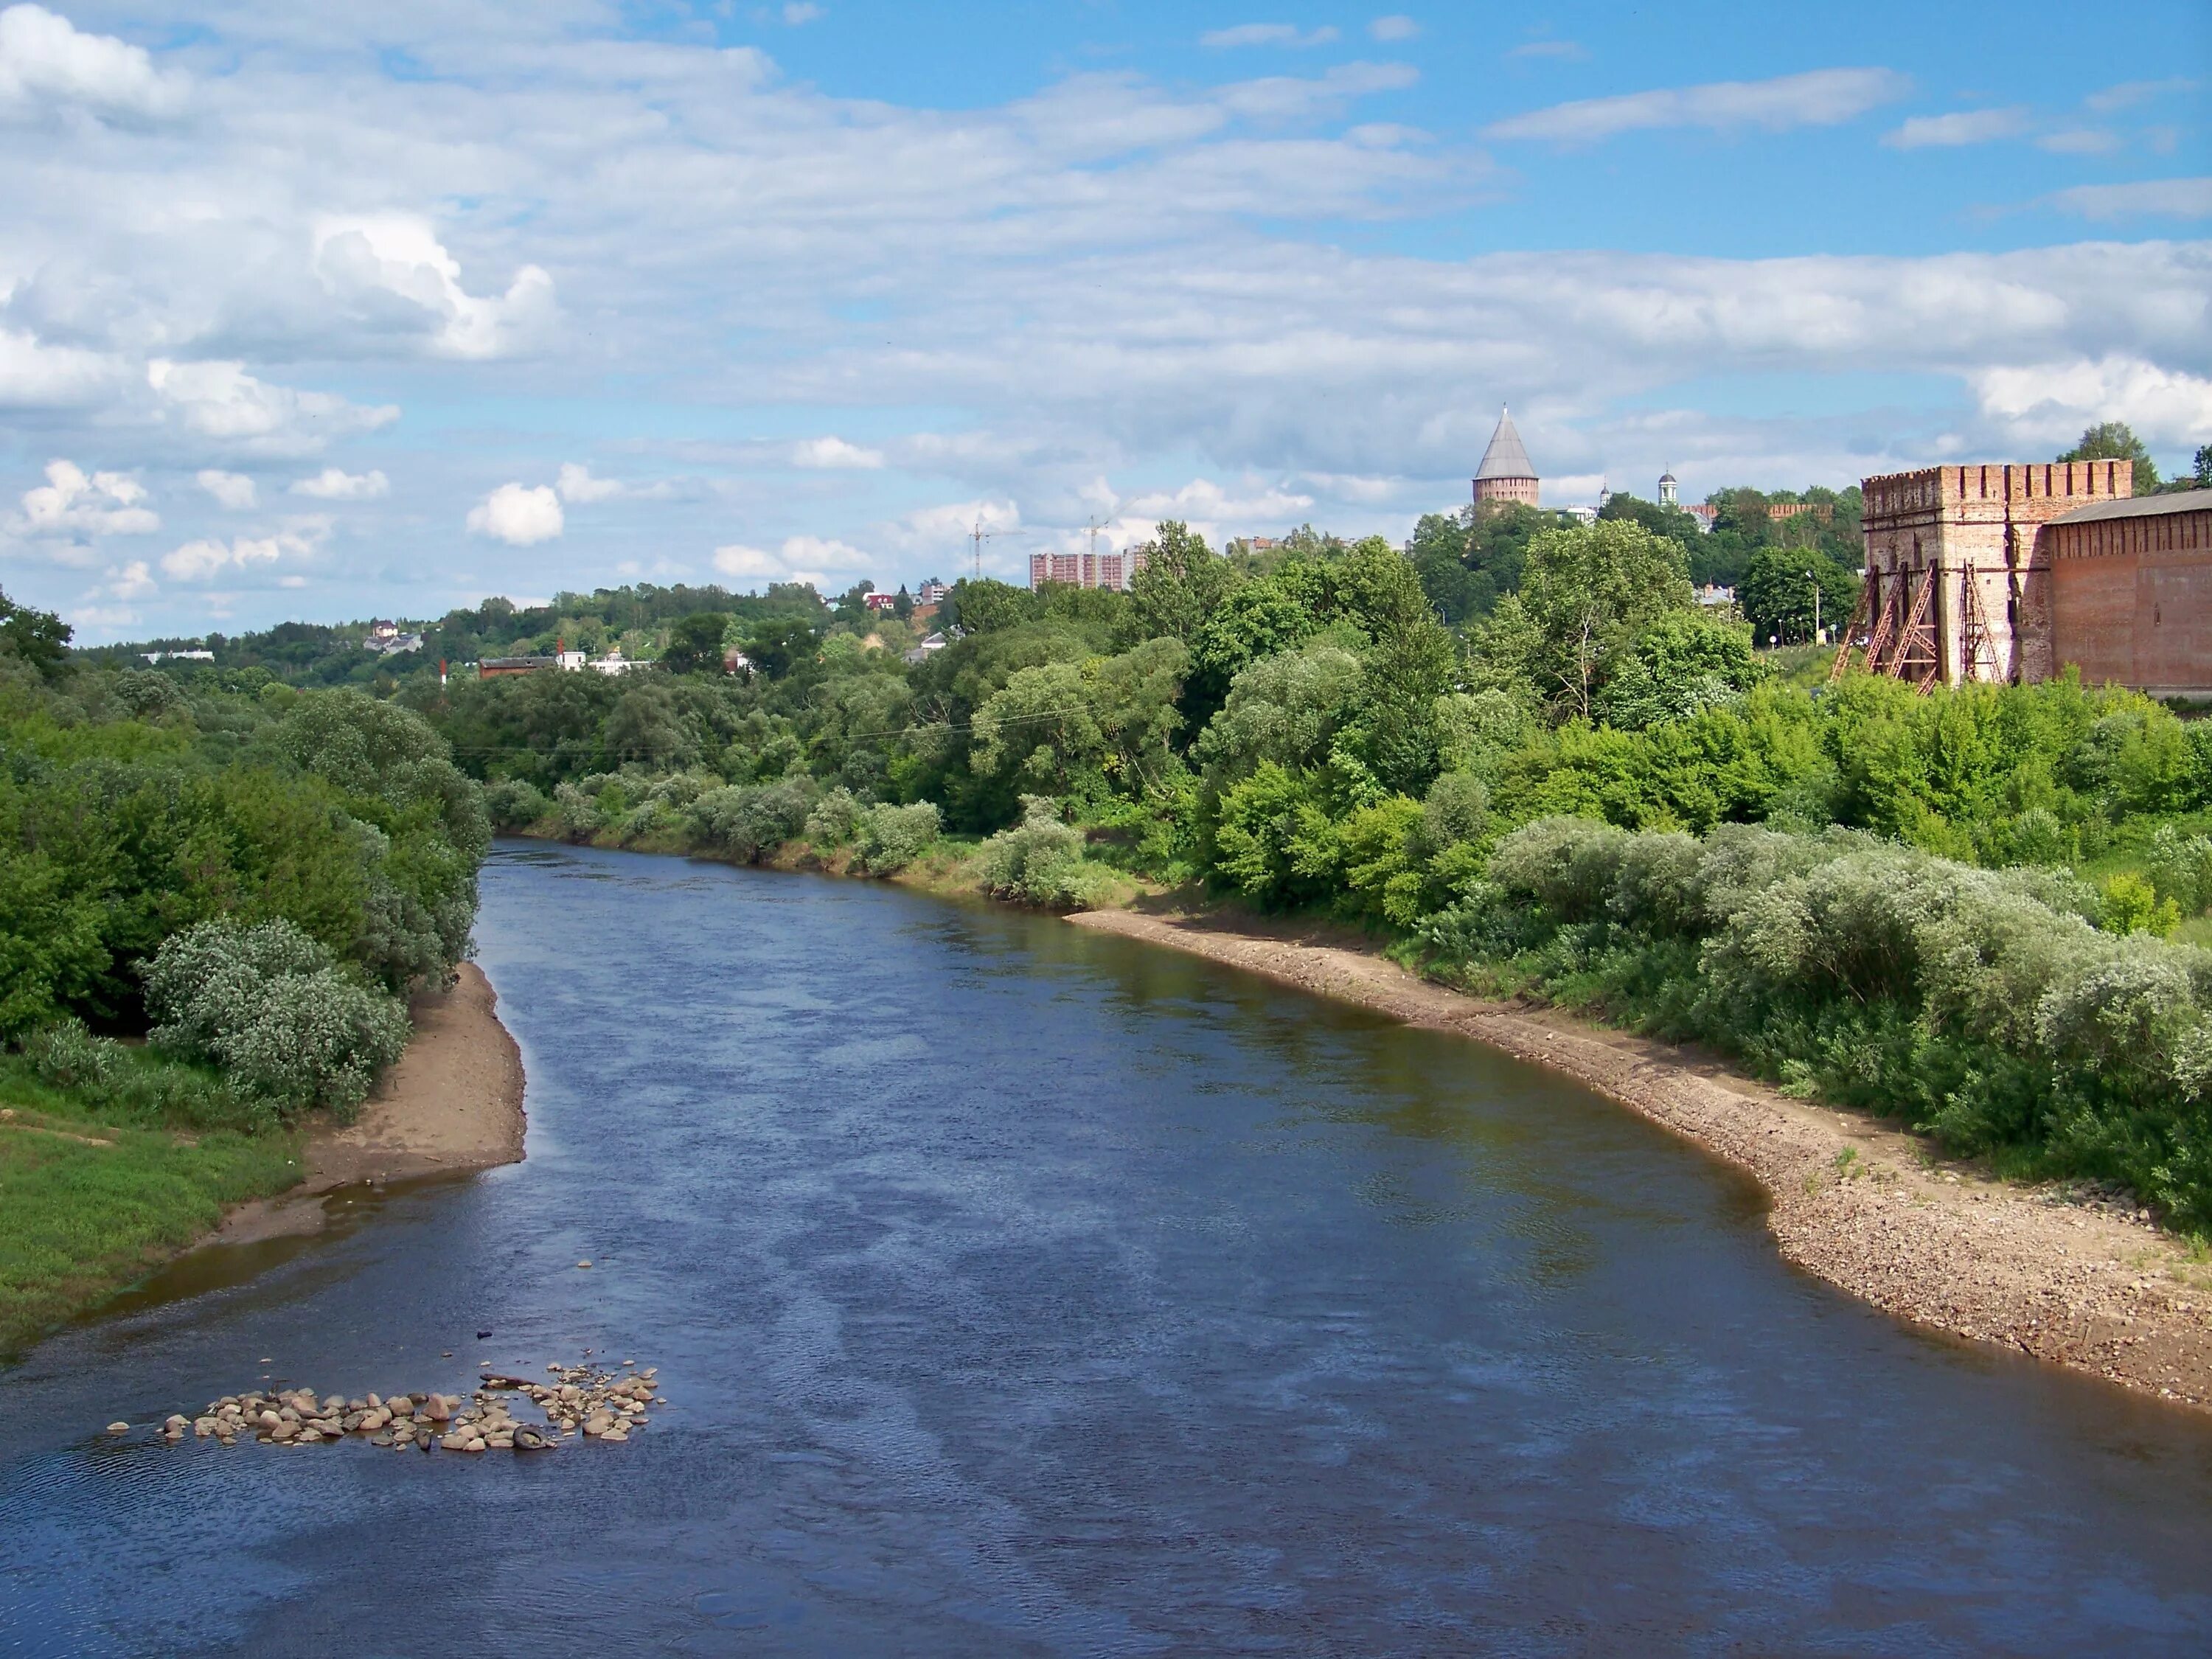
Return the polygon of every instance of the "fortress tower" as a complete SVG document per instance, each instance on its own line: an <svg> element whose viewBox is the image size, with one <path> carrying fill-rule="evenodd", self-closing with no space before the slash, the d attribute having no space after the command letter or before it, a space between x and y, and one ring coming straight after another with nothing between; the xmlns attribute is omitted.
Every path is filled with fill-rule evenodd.
<svg viewBox="0 0 2212 1659"><path fill-rule="evenodd" d="M2045 680L2076 654L2061 643L2053 612L2054 521L2092 506L2105 511L2132 496L2133 472L2127 461L2096 461L2029 465L1943 465L1863 480L1866 580L1859 610L1838 661L1863 631L1871 666L1921 684ZM2125 585L2134 597L2132 570Z"/></svg>
<svg viewBox="0 0 2212 1659"><path fill-rule="evenodd" d="M1501 416L1473 481L1473 499L1479 508L1488 503L1520 502L1532 507L1539 504L1539 479L1508 410L1501 408Z"/></svg>

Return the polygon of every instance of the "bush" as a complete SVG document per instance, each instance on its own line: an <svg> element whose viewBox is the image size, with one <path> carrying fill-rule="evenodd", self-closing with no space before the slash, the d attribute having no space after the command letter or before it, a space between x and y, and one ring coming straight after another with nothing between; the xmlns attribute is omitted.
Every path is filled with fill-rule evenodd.
<svg viewBox="0 0 2212 1659"><path fill-rule="evenodd" d="M825 793L809 814L804 829L807 839L819 847L834 848L849 844L858 832L865 810L851 790L839 786Z"/></svg>
<svg viewBox="0 0 2212 1659"><path fill-rule="evenodd" d="M485 787L485 805L492 824L501 829L525 829L551 815L555 808L551 800L526 780L504 779L493 781Z"/></svg>
<svg viewBox="0 0 2212 1659"><path fill-rule="evenodd" d="M939 808L934 803L925 801L905 806L881 805L870 808L860 821L856 842L865 866L871 874L888 875L908 866L937 839L942 824Z"/></svg>
<svg viewBox="0 0 2212 1659"><path fill-rule="evenodd" d="M111 1039L95 1036L73 1018L35 1033L23 1042L24 1056L40 1081L66 1091L105 1117L152 1125L180 1125L195 1128L253 1133L276 1127L278 1115L273 1101L240 1091L217 1073L149 1050L134 1050Z"/></svg>
<svg viewBox="0 0 2212 1659"><path fill-rule="evenodd" d="M1632 834L1583 820L1547 818L1506 836L1491 859L1491 884L1425 924L1421 937L1441 956L1573 1000L1597 1000L1666 1035L1710 1040L1796 1086L1904 1117L1962 1152L2019 1148L2049 1167L2121 1180L2159 1201L2184 1225L2212 1225L2212 953L2163 943L2142 929L2159 921L2151 880L2117 876L2100 902L2076 878L2045 870L1986 871L1847 831L1796 836L1727 825L1699 841L1674 833Z"/></svg>
<svg viewBox="0 0 2212 1659"><path fill-rule="evenodd" d="M994 895L1050 908L1079 908L1096 901L1104 874L1084 858L1085 835L1061 821L1056 805L1048 797L1023 796L1024 822L988 838L982 848L983 885Z"/></svg>
<svg viewBox="0 0 2212 1659"><path fill-rule="evenodd" d="M709 846L747 863L756 861L763 853L799 835L805 826L816 797L811 781L801 776L765 785L718 788L702 794L691 802L688 810L694 832Z"/></svg>
<svg viewBox="0 0 2212 1659"><path fill-rule="evenodd" d="M398 999L361 986L339 969L330 952L287 921L273 921L247 929L223 921L202 924L165 941L146 971L146 1003L159 1024L151 1036L157 1045L170 1053L219 1065L236 1087L291 1111L322 1105L347 1115L365 1098L380 1072L398 1059L410 1035L407 1012Z"/></svg>

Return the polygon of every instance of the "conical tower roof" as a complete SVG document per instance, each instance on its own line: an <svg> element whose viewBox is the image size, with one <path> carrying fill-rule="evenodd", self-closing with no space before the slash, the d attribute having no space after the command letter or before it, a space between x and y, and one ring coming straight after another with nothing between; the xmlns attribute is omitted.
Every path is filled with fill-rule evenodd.
<svg viewBox="0 0 2212 1659"><path fill-rule="evenodd" d="M1474 477L1477 481L1506 479L1535 479L1538 476L1508 411L1502 408L1500 419Z"/></svg>

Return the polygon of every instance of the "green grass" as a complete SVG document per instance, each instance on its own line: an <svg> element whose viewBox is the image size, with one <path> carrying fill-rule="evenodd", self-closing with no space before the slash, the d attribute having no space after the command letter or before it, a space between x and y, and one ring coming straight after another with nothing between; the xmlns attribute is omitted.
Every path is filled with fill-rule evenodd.
<svg viewBox="0 0 2212 1659"><path fill-rule="evenodd" d="M104 1300L217 1226L228 1205L280 1192L298 1182L297 1136L289 1132L179 1131L105 1121L80 1099L35 1080L18 1056L0 1062L0 1102L15 1114L0 1123L0 1354L18 1351L58 1322Z"/></svg>

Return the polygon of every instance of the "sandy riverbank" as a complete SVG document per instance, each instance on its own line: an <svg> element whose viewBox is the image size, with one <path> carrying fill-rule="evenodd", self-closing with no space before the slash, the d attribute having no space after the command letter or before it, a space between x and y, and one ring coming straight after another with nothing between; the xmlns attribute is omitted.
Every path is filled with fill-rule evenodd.
<svg viewBox="0 0 2212 1659"><path fill-rule="evenodd" d="M350 1126L319 1118L302 1141L302 1183L276 1198L246 1204L232 1211L210 1243L238 1243L319 1230L324 1220L323 1196L339 1188L476 1170L519 1161L524 1157L523 1071L518 1045L496 1015L496 993L474 963L463 963L452 990L419 995L410 1006L416 1030L404 1054Z"/></svg>
<svg viewBox="0 0 2212 1659"><path fill-rule="evenodd" d="M1103 909L1069 916L1075 925L1168 945L1426 1027L1459 1032L1574 1078L1752 1174L1771 1195L1770 1227L1788 1261L1899 1317L1959 1336L1999 1344L2169 1400L2212 1410L2212 1272L2149 1224L2065 1201L1940 1159L1927 1143L1869 1118L1806 1104L1679 1048L1576 1021L1569 1015L1477 999L1422 980L1376 955L1291 928L1269 933L1249 920Z"/></svg>

